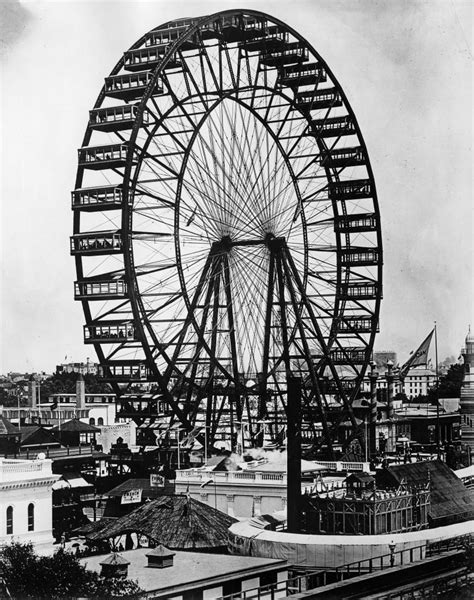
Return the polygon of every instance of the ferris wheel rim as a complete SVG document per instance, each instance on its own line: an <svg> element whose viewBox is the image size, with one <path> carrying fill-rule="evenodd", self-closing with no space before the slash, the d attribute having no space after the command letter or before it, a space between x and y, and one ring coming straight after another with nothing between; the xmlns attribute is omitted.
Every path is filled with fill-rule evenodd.
<svg viewBox="0 0 474 600"><path fill-rule="evenodd" d="M372 186L373 209L377 223L380 223L379 208L372 169L365 143L357 120L343 89L324 60L309 42L288 25L263 12L243 9L222 11L197 19L193 25L171 45L162 61L154 70L146 91L140 99L137 117L130 136L127 160L123 175L124 188L126 198L130 192L133 149L135 145L143 113L152 93L155 84L173 54L203 26L227 15L249 15L267 19L270 23L279 25L304 44L323 66L336 86L343 99L344 107L354 122L357 138L365 154L366 159L364 165L367 170ZM129 300L137 316L138 328L142 328L141 339L146 339L141 319L145 313L138 290L131 293ZM128 251L124 251L125 270L132 281L136 282L135 264L133 258L133 247L131 243ZM122 216L122 235L125 236L133 230L129 220L133 212L128 202L124 201ZM380 260L378 264L377 283L380 290L382 281L381 258L382 247L381 240L380 225L377 227L377 246L380 252ZM154 359L153 350L143 342L144 351L159 380L159 375ZM380 308L381 292L378 293L371 313L374 321L378 322ZM130 49L139 48L150 33L165 27L174 21L169 21L144 35ZM92 317L87 299L82 301L87 322L92 321ZM80 279L83 275L81 256L76 256L76 269ZM372 348L376 330L373 326L366 348ZM95 344L100 359L106 360L101 343ZM123 65L123 57L112 70L111 75L119 72ZM105 94L105 86L99 96L94 107L100 107ZM84 137L83 145L87 145L93 132L88 128ZM76 180L76 188L80 187L83 175L79 171ZM337 335L337 318L332 321L333 335ZM327 177L329 182L333 174L325 167ZM367 366L368 359L361 369L361 379ZM74 228L75 233L80 230L76 222L76 212ZM334 308L334 317L339 312L339 308ZM214 360L212 352L208 352L210 360ZM224 100L223 96L215 102L220 103ZM138 167L134 175L135 179L139 171ZM189 311L189 297L186 305ZM180 241L175 238L175 246ZM318 139L317 144L325 142ZM341 269L337 269L340 278ZM228 373L230 381L233 375ZM204 116L202 122L208 118ZM281 155L286 156L282 150ZM184 174L185 164L182 169ZM214 366L218 366L217 360Z"/></svg>

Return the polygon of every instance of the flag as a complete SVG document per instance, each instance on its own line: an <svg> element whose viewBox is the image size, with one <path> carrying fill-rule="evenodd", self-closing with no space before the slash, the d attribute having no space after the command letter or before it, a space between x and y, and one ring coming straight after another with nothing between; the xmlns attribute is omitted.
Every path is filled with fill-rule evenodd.
<svg viewBox="0 0 474 600"><path fill-rule="evenodd" d="M404 379L411 368L417 366L422 365L426 365L428 361L428 353L432 337L434 333L434 329L433 329L415 352L411 354L410 358L405 363L400 370L400 379Z"/></svg>

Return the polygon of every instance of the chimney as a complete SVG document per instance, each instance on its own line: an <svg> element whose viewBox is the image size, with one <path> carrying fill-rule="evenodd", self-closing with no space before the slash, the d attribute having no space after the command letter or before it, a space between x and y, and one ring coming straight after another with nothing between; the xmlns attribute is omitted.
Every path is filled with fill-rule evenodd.
<svg viewBox="0 0 474 600"><path fill-rule="evenodd" d="M85 381L83 375L80 373L76 382L76 409L85 409Z"/></svg>
<svg viewBox="0 0 474 600"><path fill-rule="evenodd" d="M33 375L31 375L28 382L28 407L36 408L38 404L38 400L37 396L38 394L37 383Z"/></svg>
<svg viewBox="0 0 474 600"><path fill-rule="evenodd" d="M105 560L100 563L101 567L101 576L105 578L126 578L128 574L128 566L130 562L122 557L119 553L114 552L105 559Z"/></svg>
<svg viewBox="0 0 474 600"><path fill-rule="evenodd" d="M174 559L175 553L171 551L167 548L160 544L150 552L146 554L148 561L148 567L155 568L165 568L173 566Z"/></svg>

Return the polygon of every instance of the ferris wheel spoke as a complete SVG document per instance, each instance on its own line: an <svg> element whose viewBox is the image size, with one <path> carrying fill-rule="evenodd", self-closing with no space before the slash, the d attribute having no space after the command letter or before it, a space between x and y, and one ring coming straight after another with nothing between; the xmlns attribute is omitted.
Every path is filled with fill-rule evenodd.
<svg viewBox="0 0 474 600"><path fill-rule="evenodd" d="M271 436L285 421L287 371L303 377L305 412L322 425L307 424L307 429L330 445L338 420L329 414L320 378L324 376L342 403L346 420L373 346L381 295L380 228L376 193L364 143L351 109L331 71L301 36L273 18L250 12L234 10L181 24L156 27L131 48L110 74L93 110L80 151L76 188L73 193L74 233L70 246L77 265L76 296L83 301L87 338L98 319L111 335L93 343L117 393L144 382L134 378L136 364L140 362L148 380L156 383L170 412L166 422L181 422L187 429L206 422L210 438L232 428L233 418L249 420L249 435L258 434L257 420L272 412ZM132 323L133 339L113 338L124 324ZM281 41L266 37L277 31Z"/></svg>

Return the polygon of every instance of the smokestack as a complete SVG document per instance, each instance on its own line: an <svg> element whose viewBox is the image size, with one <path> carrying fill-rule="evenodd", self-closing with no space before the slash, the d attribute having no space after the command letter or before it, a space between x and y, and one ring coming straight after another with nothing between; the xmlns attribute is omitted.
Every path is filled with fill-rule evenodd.
<svg viewBox="0 0 474 600"><path fill-rule="evenodd" d="M36 408L39 402L38 394L37 383L33 375L31 375L28 382L28 407Z"/></svg>
<svg viewBox="0 0 474 600"><path fill-rule="evenodd" d="M79 373L79 376L76 382L76 409L85 409L85 381L83 375Z"/></svg>

